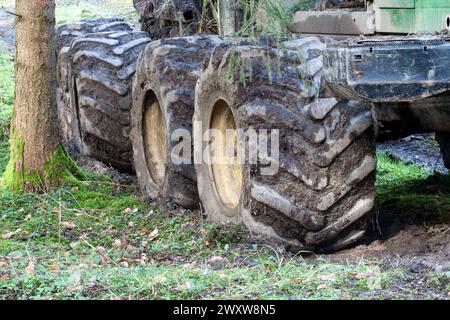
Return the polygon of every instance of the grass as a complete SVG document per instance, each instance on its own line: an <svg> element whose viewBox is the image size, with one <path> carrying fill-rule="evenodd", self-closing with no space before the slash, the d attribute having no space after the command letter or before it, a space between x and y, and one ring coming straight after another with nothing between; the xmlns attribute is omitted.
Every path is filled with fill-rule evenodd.
<svg viewBox="0 0 450 320"><path fill-rule="evenodd" d="M180 210L157 209L141 201L130 187L119 187L100 180L75 188L68 187L47 195L13 194L4 191L1 196L0 207L0 229L6 239L0 240L0 261L4 266L0 272L0 299L86 299L90 298L107 299L197 299L212 298L271 299L275 298L318 299L344 298L360 291L377 290L381 292L392 281L402 276L401 270L387 268L383 263L375 263L361 260L358 264L334 264L322 259L307 261L299 256L288 255L277 248L271 248L252 242L245 230L238 226L224 227L206 221L200 216ZM359 280L354 276L365 272L370 276Z"/></svg>
<svg viewBox="0 0 450 320"><path fill-rule="evenodd" d="M56 23L59 24L69 23L83 19L104 18L114 16L120 16L129 21L136 24L138 21L138 16L133 6L133 0L56 0ZM10 8L14 7L14 0L0 0L0 6L4 6Z"/></svg>
<svg viewBox="0 0 450 320"><path fill-rule="evenodd" d="M291 12L301 11L304 10L308 10L312 9L316 7L318 2L317 0L298 0L289 8Z"/></svg>
<svg viewBox="0 0 450 320"><path fill-rule="evenodd" d="M138 17L133 5L132 0L109 0L105 1L99 0L83 0L79 1L71 0L60 0L56 8L56 23L59 24L69 23L75 21L86 19L104 18L114 16L120 16L129 21L136 24L138 21Z"/></svg>
<svg viewBox="0 0 450 320"><path fill-rule="evenodd" d="M412 219L417 221L442 222L449 222L450 202L450 177L439 174L435 175L429 170L422 167L391 159L385 154L379 152L378 156L377 181L376 185L377 187L378 205L381 211L385 214L395 215L404 219Z"/></svg>
<svg viewBox="0 0 450 320"><path fill-rule="evenodd" d="M0 43L0 141L3 141L8 135L9 130L9 126L12 114L12 108L14 96L14 61L10 53ZM0 144L0 148L4 148L2 144ZM1 171L1 165L0 168Z"/></svg>
<svg viewBox="0 0 450 320"><path fill-rule="evenodd" d="M10 123L12 115L12 108L14 96L14 61L10 52L0 43L0 175L5 170L9 157L9 145L8 140Z"/></svg>

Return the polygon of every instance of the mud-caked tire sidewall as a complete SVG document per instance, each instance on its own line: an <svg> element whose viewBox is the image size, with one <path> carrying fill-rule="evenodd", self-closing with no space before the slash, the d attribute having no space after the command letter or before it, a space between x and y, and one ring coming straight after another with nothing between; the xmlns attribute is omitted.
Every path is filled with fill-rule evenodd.
<svg viewBox="0 0 450 320"><path fill-rule="evenodd" d="M159 185L155 183L149 170L146 155L144 136L144 128L143 121L145 104L150 92L154 95L154 98L158 101L158 105L163 108L161 103L162 99L160 92L154 82L142 73L143 68L138 66L139 73L135 77L133 85L133 106L131 110L131 133L130 135L133 148L134 168L137 175L140 187L144 195L152 199L157 199L161 197L164 192L163 188L167 187L168 184L169 174L165 174L164 178L164 182ZM168 128L167 118L164 116L165 128ZM166 115L165 111L161 110L164 115ZM169 145L170 141L166 141L167 145ZM167 153L167 157L171 156Z"/></svg>
<svg viewBox="0 0 450 320"><path fill-rule="evenodd" d="M212 113L216 102L220 100L224 100L234 113L233 107L235 100L232 93L232 83L228 83L225 78L218 77L210 77L211 81L207 82L203 82L201 86L197 85L196 100L196 106L202 106L202 111L199 113L197 108L193 118L194 159L197 176L198 189L203 208L209 217L216 222L223 222L227 223L240 221L239 213L243 211L246 191L244 185L238 205L232 209L224 205L220 200L211 172L211 168L208 162L208 156L204 151L207 143L203 140L205 132L209 129ZM243 164L243 168L244 176L246 173L245 164ZM239 123L236 124L239 129Z"/></svg>

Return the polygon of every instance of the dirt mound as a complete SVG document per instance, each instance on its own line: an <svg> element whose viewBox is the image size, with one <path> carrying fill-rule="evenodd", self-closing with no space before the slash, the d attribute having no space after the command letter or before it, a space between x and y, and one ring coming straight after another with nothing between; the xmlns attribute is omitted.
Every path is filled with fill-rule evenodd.
<svg viewBox="0 0 450 320"><path fill-rule="evenodd" d="M393 260L402 266L410 269L414 272L430 271L441 272L450 268L450 230L447 224L420 224L403 225L398 222L394 222L390 229L383 230L380 236L380 230L369 232L365 240L362 240L367 242L357 246L328 256L331 261L356 260L363 258L368 260L381 258ZM378 237L373 237L378 233Z"/></svg>

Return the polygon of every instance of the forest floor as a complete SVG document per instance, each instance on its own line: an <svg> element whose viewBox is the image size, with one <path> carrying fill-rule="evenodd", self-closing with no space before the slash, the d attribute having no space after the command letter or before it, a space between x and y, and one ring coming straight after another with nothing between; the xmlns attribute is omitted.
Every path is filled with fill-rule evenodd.
<svg viewBox="0 0 450 320"><path fill-rule="evenodd" d="M377 213L365 239L352 248L330 255L316 255L312 253L293 255L280 247L263 244L240 226L224 226L208 222L200 211L188 211L169 204L160 208L142 199L135 185L102 164L91 160L79 161L91 180L67 186L48 194L13 194L0 187L0 299L291 299L450 299L450 178L442 164L433 136L415 136L399 141L386 143L378 147L377 200ZM13 20L0 9L0 176L9 160L8 137L14 91L14 43ZM78 7L73 0L59 1L57 21L67 22L81 18L93 18L126 12L128 19L132 17L130 0L81 1ZM12 9L11 0L0 0L0 4Z"/></svg>

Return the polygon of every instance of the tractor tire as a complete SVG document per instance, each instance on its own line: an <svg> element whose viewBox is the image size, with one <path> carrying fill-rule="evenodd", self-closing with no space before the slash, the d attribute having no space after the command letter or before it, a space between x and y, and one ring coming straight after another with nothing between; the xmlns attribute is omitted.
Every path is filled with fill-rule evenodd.
<svg viewBox="0 0 450 320"><path fill-rule="evenodd" d="M216 48L196 87L194 122L194 137L195 157L199 196L206 214L212 219L219 222L243 222L251 231L271 240L286 245L289 250L334 251L354 243L363 236L374 206L376 157L375 152L375 129L371 103L351 101L334 98L318 98L321 89L322 55L323 44L315 38L303 38L284 43L284 50L268 47L240 46L222 52L223 48ZM246 138L239 140L239 131L233 136L214 136L214 140L205 138L211 128L223 133L227 130L243 130ZM245 157L245 161L239 161L238 145L244 145L245 156L256 150L260 151L257 158ZM265 129L269 134L267 149L261 139L251 139L254 130L263 134ZM234 144L234 152L220 157L228 139ZM210 146L215 140L217 145Z"/></svg>
<svg viewBox="0 0 450 320"><path fill-rule="evenodd" d="M192 134L192 118L194 110L194 92L203 64L207 62L214 47L224 41L220 37L214 36L191 36L193 37L173 38L156 41L146 47L138 63L136 76L133 86L133 105L131 115L131 121L132 125L131 138L133 149L134 166L142 192L151 199L170 200L186 208L195 208L199 206L195 169L193 163L191 138ZM179 151L180 140L186 143L186 155Z"/></svg>
<svg viewBox="0 0 450 320"><path fill-rule="evenodd" d="M121 32L128 32L132 31L131 26L121 19L99 19L97 20L88 20L62 25L56 29L57 59L57 79L58 83L57 94L57 101L60 126L60 132L70 151L74 151L72 128L72 113L70 109L70 98L68 73L70 62L69 51L72 40L77 37L96 32L114 31Z"/></svg>
<svg viewBox="0 0 450 320"><path fill-rule="evenodd" d="M87 20L83 20L76 22L59 26L56 31L56 37L57 49L61 49L62 47L69 46L72 40L77 37L92 33L114 31L121 31L128 32L133 30L130 25L122 19L118 18L107 18L105 19Z"/></svg>
<svg viewBox="0 0 450 320"><path fill-rule="evenodd" d="M102 32L87 35L73 39L69 53L71 65L69 71L69 91L71 95L72 129L75 146L80 154L94 158L119 169L130 170L132 166L132 149L129 137L130 125L130 111L132 103L131 92L132 84L138 58L145 46L151 41L144 32Z"/></svg>
<svg viewBox="0 0 450 320"><path fill-rule="evenodd" d="M450 169L450 134L446 133L437 133L436 135L436 139L440 147L440 148L444 163L444 166L448 169Z"/></svg>

